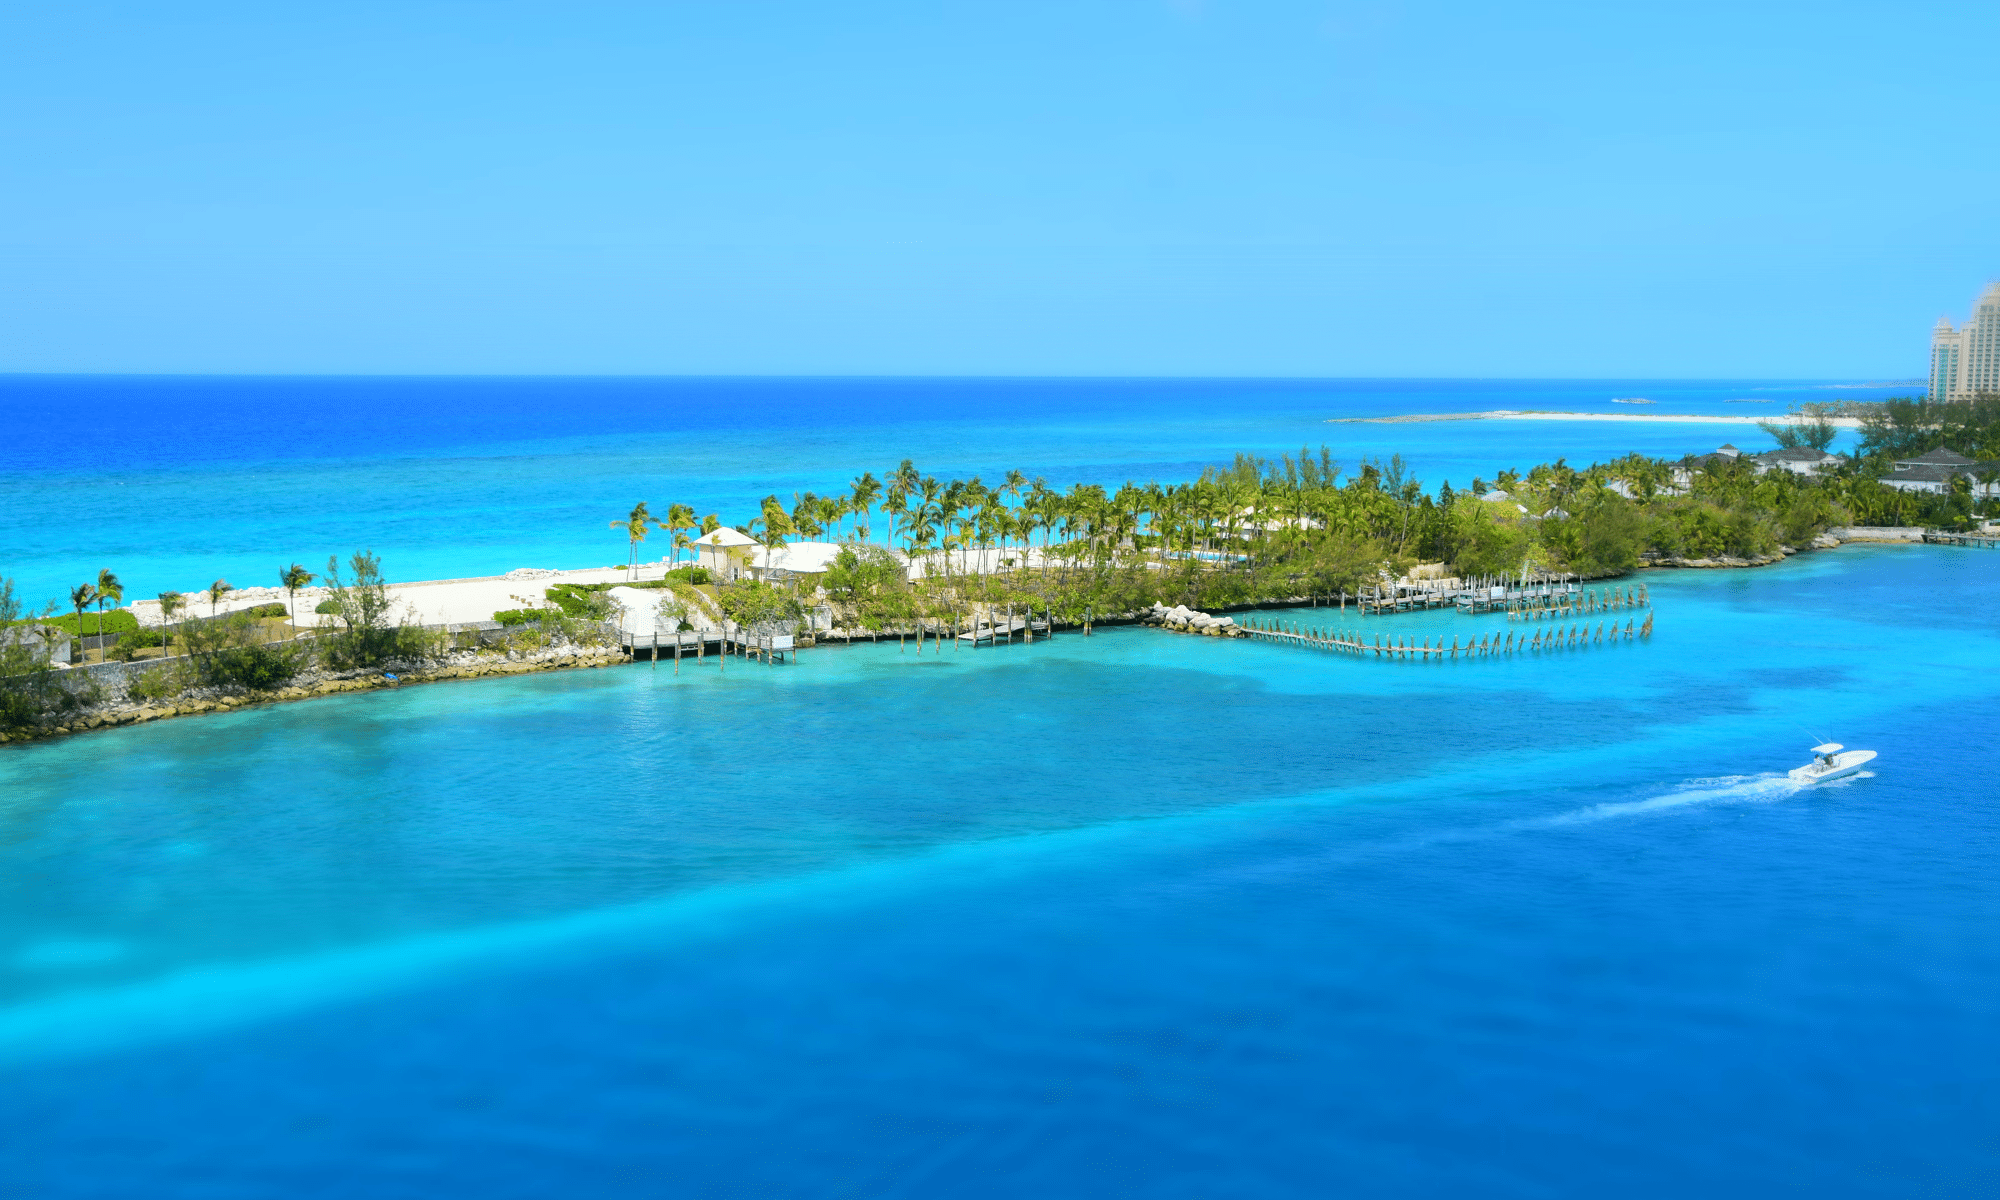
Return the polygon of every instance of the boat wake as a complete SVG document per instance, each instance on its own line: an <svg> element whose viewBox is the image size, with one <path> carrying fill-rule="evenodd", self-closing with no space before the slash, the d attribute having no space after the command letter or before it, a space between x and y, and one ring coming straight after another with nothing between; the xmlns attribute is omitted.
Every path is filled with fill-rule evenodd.
<svg viewBox="0 0 2000 1200"><path fill-rule="evenodd" d="M1695 805L1774 802L1795 796L1808 786L1779 773L1690 779L1673 792L1643 800L1599 804L1524 823L1528 827L1546 827L1575 824L1641 815Z"/></svg>

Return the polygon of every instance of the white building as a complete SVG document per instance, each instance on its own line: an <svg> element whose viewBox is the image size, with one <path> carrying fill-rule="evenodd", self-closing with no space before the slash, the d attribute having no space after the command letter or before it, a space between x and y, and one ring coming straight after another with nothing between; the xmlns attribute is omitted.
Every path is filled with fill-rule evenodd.
<svg viewBox="0 0 2000 1200"><path fill-rule="evenodd" d="M695 543L697 565L707 569L714 580L722 582L750 579L772 582L788 582L796 577L821 574L828 570L840 552L851 547L844 543L800 541L788 543L775 549L764 547L752 538L732 528L722 528L701 536ZM909 556L891 549L891 554L907 566Z"/></svg>
<svg viewBox="0 0 2000 1200"><path fill-rule="evenodd" d="M702 535L694 544L697 565L707 570L711 578L718 582L730 582L748 574L755 555L759 548L756 540L733 528L724 527Z"/></svg>
<svg viewBox="0 0 2000 1200"><path fill-rule="evenodd" d="M756 550L751 565L755 577L770 582L787 582L795 576L822 574L828 570L841 551L851 547L840 543L801 541L787 544L774 550L760 547Z"/></svg>
<svg viewBox="0 0 2000 1200"><path fill-rule="evenodd" d="M1842 461L1837 455L1805 446L1778 449L1754 456L1757 474L1763 474L1773 470L1788 470L1800 475L1815 476L1825 469L1836 466Z"/></svg>
<svg viewBox="0 0 2000 1200"><path fill-rule="evenodd" d="M2000 392L2000 283L1990 283L1975 302L1971 318L1956 330L1947 318L1940 318L1934 329L1932 341L1929 395L1933 401L1961 400L1983 392Z"/></svg>
<svg viewBox="0 0 2000 1200"><path fill-rule="evenodd" d="M1892 473L1880 479L1884 485L1904 491L1942 493L1950 490L1953 480L1962 474L1972 480L1977 495L1982 487L1974 477L1981 465L1948 449L1940 447L1915 458L1895 461Z"/></svg>

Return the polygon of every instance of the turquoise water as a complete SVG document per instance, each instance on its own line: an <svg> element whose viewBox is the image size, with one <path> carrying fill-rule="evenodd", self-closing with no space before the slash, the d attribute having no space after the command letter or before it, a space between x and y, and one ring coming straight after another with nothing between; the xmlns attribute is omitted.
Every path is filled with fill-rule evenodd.
<svg viewBox="0 0 2000 1200"><path fill-rule="evenodd" d="M1563 457L1578 464L1633 452L1676 457L1730 442L1755 451L1774 444L1754 426L1482 421L1419 425L1329 424L1330 418L1511 409L1771 417L1800 401L1876 398L1910 388L1762 381L1152 381L195 379L0 377L0 573L14 577L31 604L58 597L110 567L135 599L225 578L239 586L273 586L281 566L373 547L393 580L495 575L520 566L569 567L623 564L628 546L609 525L643 498L658 512L683 501L734 524L755 517L761 496L842 489L865 470L882 475L906 457L941 477L983 475L990 483L1014 467L1057 485L1185 480L1241 451L1272 454L1329 444L1346 467L1401 452L1431 489ZM1609 402L1634 395L1657 400L1651 411ZM655 559L669 550L658 534L644 548Z"/></svg>
<svg viewBox="0 0 2000 1200"><path fill-rule="evenodd" d="M890 644L808 652L791 667L647 667L431 686L140 727L0 752L0 1177L33 1196L1066 1195L1980 1195L2000 1184L2000 837L1988 750L2000 726L2000 555L1943 548L1846 548L1759 571L1649 574L1659 618L1651 643L1499 660L1390 664L1129 628L1023 646L919 654ZM1882 751L1872 776L1801 793L1781 778L1823 736ZM1393 623L1416 636L1504 628L1506 622L1435 613Z"/></svg>
<svg viewBox="0 0 2000 1200"><path fill-rule="evenodd" d="M668 665L411 687L0 749L0 1194L49 1197L1021 1196L1983 1195L2000 1189L2000 834L1988 748L2000 727L2000 554L1944 547L1848 547L1756 571L1648 574L1660 615L1651 643L1420 666L1118 627L1026 646L921 653L889 643L812 651L786 667ZM1401 451L1432 486L1544 460L1762 446L1748 427L1555 423L1327 424L1329 416L1597 406L1634 394L1715 416L1901 390L1790 383L93 380L0 378L0 415L25 436L0 444L0 568L37 598L112 566L138 596L372 545L399 579L623 561L607 522L640 497L744 515L761 494L829 486L908 456L942 474L1023 468L1058 483L1183 477L1232 453L1332 442L1344 461ZM1802 794L1782 779L1824 737L1882 752L1872 775ZM1490 632L1505 622L1428 613L1368 625L1417 637Z"/></svg>

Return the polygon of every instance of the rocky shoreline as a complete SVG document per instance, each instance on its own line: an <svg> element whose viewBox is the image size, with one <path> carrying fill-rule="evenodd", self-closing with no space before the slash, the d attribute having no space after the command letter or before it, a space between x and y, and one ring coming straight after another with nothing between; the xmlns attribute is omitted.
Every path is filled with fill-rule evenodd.
<svg viewBox="0 0 2000 1200"><path fill-rule="evenodd" d="M1803 549L1820 550L1837 548L1848 543L1903 545L1922 544L1924 530L1913 527L1844 527L1816 535ZM1774 564L1803 551L1799 548L1780 544L1777 553L1744 557L1724 555L1705 558L1689 558L1676 556L1641 555L1639 568L1684 568L1707 569L1760 567Z"/></svg>
<svg viewBox="0 0 2000 1200"><path fill-rule="evenodd" d="M1797 548L1781 545L1777 553L1744 557L1724 555L1707 558L1689 558L1677 556L1641 556L1639 568L1678 568L1711 569L1756 567L1772 565L1800 552ZM1828 548L1820 545L1820 539L1815 539L1814 548Z"/></svg>
<svg viewBox="0 0 2000 1200"><path fill-rule="evenodd" d="M42 727L0 734L0 743L20 743L100 729L115 728L183 716L200 715L351 692L386 690L408 685L563 670L600 668L632 661L621 648L597 646L566 646L531 652L511 651L500 653L458 652L435 663L336 672L314 671L281 688L266 692L227 691L215 688L194 689L171 698L149 702L115 700L80 709Z"/></svg>

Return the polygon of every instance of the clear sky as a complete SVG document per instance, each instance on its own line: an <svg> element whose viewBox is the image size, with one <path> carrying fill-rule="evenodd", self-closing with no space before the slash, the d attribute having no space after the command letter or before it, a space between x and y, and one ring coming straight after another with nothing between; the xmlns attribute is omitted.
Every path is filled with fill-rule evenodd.
<svg viewBox="0 0 2000 1200"><path fill-rule="evenodd" d="M2000 9L1974 4L1116 2L627 4L348 2L337 4L0 4L0 371L1918 377L1931 325L2000 274L2000 88L1994 87Z"/></svg>

